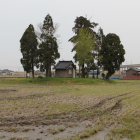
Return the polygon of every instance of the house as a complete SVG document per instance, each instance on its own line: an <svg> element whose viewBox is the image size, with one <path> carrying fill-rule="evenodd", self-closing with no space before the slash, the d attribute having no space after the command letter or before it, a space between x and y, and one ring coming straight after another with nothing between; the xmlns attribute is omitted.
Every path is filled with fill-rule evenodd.
<svg viewBox="0 0 140 140"><path fill-rule="evenodd" d="M35 75L44 75L44 72L42 72L38 70L36 70L35 73Z"/></svg>
<svg viewBox="0 0 140 140"><path fill-rule="evenodd" d="M4 70L0 70L0 75L2 75L3 71Z"/></svg>
<svg viewBox="0 0 140 140"><path fill-rule="evenodd" d="M54 68L55 70L55 77L72 78L75 78L76 76L76 67L72 61L59 61Z"/></svg>
<svg viewBox="0 0 140 140"><path fill-rule="evenodd" d="M14 71L10 70L9 69L9 73L6 75L14 75Z"/></svg>
<svg viewBox="0 0 140 140"><path fill-rule="evenodd" d="M92 74L97 75L97 70L91 70L90 69L89 74L94 75ZM98 74L99 74L103 71L101 71L99 69Z"/></svg>
<svg viewBox="0 0 140 140"><path fill-rule="evenodd" d="M9 70L8 69L4 69L3 72L4 73L9 73Z"/></svg>
<svg viewBox="0 0 140 140"><path fill-rule="evenodd" d="M140 76L140 69L136 68L128 68L130 69L126 70L126 76Z"/></svg>
<svg viewBox="0 0 140 140"><path fill-rule="evenodd" d="M0 70L0 74L3 75L14 75L14 71L6 69L2 70Z"/></svg>

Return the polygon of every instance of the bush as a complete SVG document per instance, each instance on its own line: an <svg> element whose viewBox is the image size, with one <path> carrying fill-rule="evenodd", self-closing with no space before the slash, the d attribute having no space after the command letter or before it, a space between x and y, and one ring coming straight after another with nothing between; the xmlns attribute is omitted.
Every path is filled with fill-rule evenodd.
<svg viewBox="0 0 140 140"><path fill-rule="evenodd" d="M40 78L41 79L45 77L39 76L38 76L38 78Z"/></svg>
<svg viewBox="0 0 140 140"><path fill-rule="evenodd" d="M106 76L103 72L101 75L103 78L104 80Z"/></svg>

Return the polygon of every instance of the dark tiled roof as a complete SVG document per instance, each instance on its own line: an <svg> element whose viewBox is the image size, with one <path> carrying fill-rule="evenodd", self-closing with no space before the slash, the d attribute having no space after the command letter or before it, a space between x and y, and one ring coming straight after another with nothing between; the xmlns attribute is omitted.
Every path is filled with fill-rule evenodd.
<svg viewBox="0 0 140 140"><path fill-rule="evenodd" d="M55 69L67 69L71 64L74 65L72 61L59 61L54 68Z"/></svg>

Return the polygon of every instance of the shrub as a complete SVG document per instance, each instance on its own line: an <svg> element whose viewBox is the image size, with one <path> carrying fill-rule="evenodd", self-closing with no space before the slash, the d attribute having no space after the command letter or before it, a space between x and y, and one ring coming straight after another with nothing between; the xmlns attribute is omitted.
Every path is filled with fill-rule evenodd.
<svg viewBox="0 0 140 140"><path fill-rule="evenodd" d="M104 80L106 76L103 72L101 75L103 78Z"/></svg>
<svg viewBox="0 0 140 140"><path fill-rule="evenodd" d="M38 76L38 78L42 79L43 77L42 76Z"/></svg>

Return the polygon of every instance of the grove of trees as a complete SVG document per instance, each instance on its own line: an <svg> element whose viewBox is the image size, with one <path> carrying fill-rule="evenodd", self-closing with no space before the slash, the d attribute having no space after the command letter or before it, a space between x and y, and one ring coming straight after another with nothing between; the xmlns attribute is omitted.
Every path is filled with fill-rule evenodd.
<svg viewBox="0 0 140 140"><path fill-rule="evenodd" d="M68 39L73 43L73 47L72 51L75 51L75 56L73 57L75 60L75 62L78 62L79 67L81 70L81 77L83 78L88 77L89 70L97 70L97 79L99 74L99 69L101 69L101 68L106 71L107 71L107 73L105 77L108 81L109 80L110 76L115 73L115 71L120 69L120 66L122 62L124 62L125 59L124 58L125 51L119 37L115 34L109 34L105 36L102 28L99 28L99 29L97 33L95 32L95 28L98 24L91 21L84 17L80 16L81 17L77 17L74 22L76 24L75 25L72 29L75 34L72 38Z"/></svg>
<svg viewBox="0 0 140 140"><path fill-rule="evenodd" d="M97 77L98 79L99 71L101 68L107 72L106 76L104 76L105 78L109 80L110 76L115 73L115 71L120 69L120 67L121 63L125 61L124 57L125 51L119 37L115 34L110 33L105 36L102 28L99 28L97 32L95 30L98 24L94 22L92 22L88 19L85 17L81 16L76 18L74 22L74 26L72 29L75 35L68 40L73 44L72 53L74 50L75 54L73 58L74 58L75 62L77 62L79 67L79 71L81 71L81 77L83 78L88 77L88 74L90 70L96 70L97 72ZM24 69L27 73L32 72L32 76L34 79L34 67L36 67L40 69L40 71L45 72L45 76L47 77L51 77L51 66L55 65L55 60L59 58L60 57L60 53L58 51L58 42L56 36L55 37L56 28L53 22L52 17L48 14L45 18L43 23L40 27L40 32L35 32L33 25L30 24L23 34L20 40L20 49L23 57L22 57L20 61L23 66ZM80 73L79 76L80 78ZM94 78L94 73L93 76Z"/></svg>
<svg viewBox="0 0 140 140"><path fill-rule="evenodd" d="M45 18L43 25L40 28L40 34L39 32L36 36L33 25L29 25L29 26L25 31L20 41L20 49L23 56L23 58L21 58L21 64L22 64L24 69L27 73L32 72L32 78L34 78L34 67L40 68L40 71L44 72L44 70L46 74L44 75L47 77L51 77L51 66L55 64L55 60L59 58L60 56L59 52L58 51L58 47L57 38L54 36L55 30L51 16L48 14Z"/></svg>

